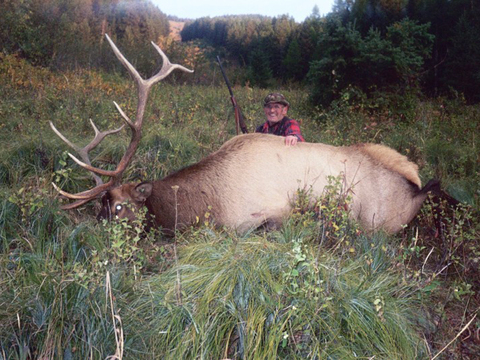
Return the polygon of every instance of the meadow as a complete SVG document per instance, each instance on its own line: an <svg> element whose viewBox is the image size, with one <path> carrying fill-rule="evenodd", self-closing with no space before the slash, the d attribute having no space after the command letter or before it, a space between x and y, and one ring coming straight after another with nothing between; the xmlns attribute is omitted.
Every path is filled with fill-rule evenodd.
<svg viewBox="0 0 480 360"><path fill-rule="evenodd" d="M100 203L93 202L73 211L60 210L61 201L51 182L72 193L94 186L92 177L67 157L68 147L49 129L49 120L74 143L84 144L94 135L88 120L92 119L101 130L118 128L122 121L112 102L117 101L127 114L133 114L136 106L135 88L124 72L112 73L83 70L59 73L33 66L14 56L0 54L0 279L0 359L409 359L476 359L480 351L480 106L467 104L459 93L447 98L427 99L415 92L404 94L380 94L372 99L351 88L328 109L311 107L306 89L295 87L281 89L292 104L290 115L300 121L306 141L342 145L364 142L383 143L401 152L419 165L422 183L437 177L446 191L463 203L455 209L435 198L426 203L418 217L400 233L390 237L381 233L369 236L348 219L343 202L335 194L336 180L322 199L316 199L320 211L308 207L309 193L302 193L290 217L278 231L257 230L240 237L230 229L218 229L207 221L168 239L156 231L145 233L141 223L98 223L95 218ZM160 178L205 157L235 135L233 114L227 90L218 79L210 85L192 85L175 76L153 88L147 108L143 138L136 156L124 175L126 181ZM250 130L263 121L261 101L270 90L239 86L234 90ZM104 168L114 168L129 142L129 133L125 131L107 138L93 155L94 163Z"/></svg>

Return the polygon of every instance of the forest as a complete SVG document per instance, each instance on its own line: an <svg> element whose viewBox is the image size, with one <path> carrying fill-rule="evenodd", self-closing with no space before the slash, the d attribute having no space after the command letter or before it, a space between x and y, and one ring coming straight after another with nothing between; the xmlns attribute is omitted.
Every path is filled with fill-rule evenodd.
<svg viewBox="0 0 480 360"><path fill-rule="evenodd" d="M174 18L148 0L0 0L0 250L0 360L21 359L423 359L476 360L480 351L480 17L480 2L472 0L336 0L330 13L321 17L316 6L302 23L288 16L238 15L193 19ZM250 132L265 119L261 100L270 92L282 92L292 105L288 114L297 120L307 141L339 146L366 143L386 144L417 164L422 184L437 178L444 192L459 205L431 195L415 218L398 233L368 232L349 217L350 198L340 177L331 177L322 195L315 198L307 188L299 188L293 198L291 215L276 229L255 229L245 234L215 224L209 211L199 215L195 224L168 237L158 229L149 229L143 211L135 221L97 221L100 198L72 210L61 209L67 203L55 187L74 194L95 187L95 180L68 155L73 151L51 129L50 121L71 142L84 147L99 132L120 128L124 115L119 115L114 102L133 120L137 108L136 85L113 52L106 34L145 79L155 74L164 63L150 42L159 46L172 62L194 70L194 74L176 70L151 90L145 110L141 142L122 178L125 183L159 179L202 160L236 135L232 103L216 59L220 57ZM108 171L116 168L131 141L131 130L121 129L90 152L92 164ZM182 23L181 41L172 36L170 22Z"/></svg>
<svg viewBox="0 0 480 360"><path fill-rule="evenodd" d="M453 91L461 92L469 101L478 102L480 47L475 39L479 31L480 5L472 1L424 0L397 1L379 0L345 1L338 0L330 14L323 18L319 16L317 9L300 25L286 15L278 18L239 16L199 19L187 24L182 32L182 38L187 41L197 39L206 40L216 48L223 47L230 54L235 54L236 62L248 68L247 78L253 85L266 86L270 80L293 81L305 81L314 88L314 101L327 105L349 86L357 88L366 94L394 88L400 92L418 84L424 93L432 96L447 95Z"/></svg>
<svg viewBox="0 0 480 360"><path fill-rule="evenodd" d="M402 0L337 0L330 14L321 18L316 7L302 23L297 23L287 15L276 17L239 15L188 20L181 34L184 43L195 41L208 62L212 63L218 54L225 56L236 69L239 84L266 87L279 83L308 85L311 89L313 103L327 106L349 88L368 96L385 90L401 92L417 89L427 96L455 96L461 93L470 104L480 101L480 44L476 41L480 28L480 3L470 0ZM124 45L133 62L143 71L150 72L158 65L151 58L147 44L153 39L163 44L174 60L185 55L185 50L171 48L179 45L167 42L169 27L167 15L149 1L76 0L72 1L48 0L3 0L2 21L0 25L0 39L4 54L15 54L35 64L57 69L117 67L104 43L102 34L109 33L120 45Z"/></svg>

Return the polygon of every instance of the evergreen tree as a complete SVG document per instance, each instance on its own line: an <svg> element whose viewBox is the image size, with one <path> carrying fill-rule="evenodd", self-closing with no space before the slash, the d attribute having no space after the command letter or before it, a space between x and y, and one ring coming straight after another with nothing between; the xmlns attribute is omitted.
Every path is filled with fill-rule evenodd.
<svg viewBox="0 0 480 360"><path fill-rule="evenodd" d="M264 41L259 41L254 44L249 55L249 63L247 75L247 79L251 85L258 86L263 88L268 87L272 78L272 72L271 68L270 61L268 54L264 49L266 45Z"/></svg>
<svg viewBox="0 0 480 360"><path fill-rule="evenodd" d="M379 89L383 90L394 88L402 90L416 85L425 60L430 56L433 40L433 36L428 33L428 25L420 25L408 19L395 23L387 28L385 36L380 30L372 28L365 37L351 22L344 27L337 16L331 16L327 22L324 33L320 37L318 45L318 60L312 61L309 75L309 79L312 85L312 95L315 102L326 105L339 96L347 87L352 86L357 88L368 94Z"/></svg>
<svg viewBox="0 0 480 360"><path fill-rule="evenodd" d="M472 11L465 11L460 18L454 29L451 41L451 45L448 60L445 65L444 79L443 82L452 88L463 93L469 101L476 102L480 102L480 42L478 38L480 33L480 8L473 8Z"/></svg>
<svg viewBox="0 0 480 360"><path fill-rule="evenodd" d="M301 54L301 58L297 66L299 74L302 74L300 80L304 79L309 70L310 63L313 59L315 51L320 35L323 31L325 19L314 13L312 15L306 18L304 22L300 26L298 30L298 34L296 38L298 42Z"/></svg>
<svg viewBox="0 0 480 360"><path fill-rule="evenodd" d="M283 65L285 69L285 78L294 80L298 81L302 80L303 76L304 76L303 69L301 65L301 61L302 57L299 43L295 38L289 44L286 56L283 62Z"/></svg>

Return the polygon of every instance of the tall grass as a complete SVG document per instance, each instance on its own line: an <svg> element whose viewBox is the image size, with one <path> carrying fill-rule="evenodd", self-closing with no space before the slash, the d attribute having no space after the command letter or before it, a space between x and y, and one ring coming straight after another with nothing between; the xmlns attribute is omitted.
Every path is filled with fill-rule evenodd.
<svg viewBox="0 0 480 360"><path fill-rule="evenodd" d="M314 359L425 359L448 343L478 306L478 281L480 252L478 215L480 174L478 156L480 112L477 106L466 106L458 100L409 101L404 111L387 111L385 107L339 101L332 109L313 109L306 103L308 93L299 89L281 89L292 104L290 114L301 122L306 139L340 145L362 141L384 142L409 156L420 165L422 178L439 177L451 193L471 205L454 211L444 206L427 205L419 218L398 237L368 236L348 221L342 206L326 205L320 214L299 206L281 229L267 233L259 231L239 237L230 230L203 226L179 234L175 242L154 232L145 234L139 224L98 224L93 221L97 205L93 203L68 213L59 209L60 201L50 183L55 181L66 190L76 192L94 185L90 176L67 158L65 145L49 130L49 119L71 140L84 145L93 134L87 119L92 118L101 129L116 128L122 123L111 102L115 99L130 115L135 107L134 86L118 74L102 74L86 70L60 74L33 67L12 56L0 57L0 118L0 265L0 359L97 359L109 357L146 359L159 358ZM146 115L144 136L134 160L125 174L125 180L155 179L202 159L234 135L233 114L226 89L166 83L153 90ZM268 91L248 87L234 89L250 129L263 121L261 101ZM129 140L128 132L106 140L92 156L96 164L106 168L115 166ZM474 345L464 345L461 354L466 357ZM455 356L455 347L445 354Z"/></svg>
<svg viewBox="0 0 480 360"><path fill-rule="evenodd" d="M133 311L135 319L142 319L142 325L136 324L126 332L137 340L131 354L148 350L153 358L237 358L260 359L295 358L329 358L348 359L373 357L387 359L407 359L422 358L426 355L423 342L416 332L418 308L417 293L413 286L403 283L395 271L389 271L387 257L382 255L385 267L366 262L363 256L341 258L329 251L322 251L319 257L317 243L310 243L308 238L282 244L269 241L265 236L257 235L242 240L227 233L213 232L209 230L200 241L180 247L179 264L159 275L153 276L143 284L134 301L128 304L128 311ZM370 243L368 254L382 253L381 244L371 246L370 239L361 238ZM177 295L177 271L181 279L181 295Z"/></svg>

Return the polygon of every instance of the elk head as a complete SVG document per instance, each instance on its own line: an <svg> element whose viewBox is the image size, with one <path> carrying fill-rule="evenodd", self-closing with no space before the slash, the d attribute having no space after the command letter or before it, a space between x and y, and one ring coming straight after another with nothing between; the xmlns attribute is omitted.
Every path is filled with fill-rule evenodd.
<svg viewBox="0 0 480 360"><path fill-rule="evenodd" d="M64 205L60 208L67 210L76 208L102 195L111 190L123 194L132 193L131 184L125 184L126 188L119 187L122 175L136 151L140 142L145 109L149 93L153 85L165 78L175 69L192 73L193 71L177 64L172 64L160 48L153 41L152 44L162 58L163 62L161 69L151 78L144 80L137 71L118 49L109 36L105 35L116 56L134 79L136 83L138 98L135 121L131 121L115 101L114 104L125 122L131 128L131 141L115 170L109 171L92 166L88 153L93 149L107 136L121 131L125 125L117 129L101 132L97 128L94 123L90 120L92 126L95 132L95 137L89 144L82 148L72 143L57 130L51 121L50 124L51 128L66 144L77 152L82 161L69 153L69 155L78 165L91 172L96 184L95 188L74 194L63 191L54 184L55 189L65 198L75 200L74 202ZM108 212L120 217L134 218L133 209L143 204L142 198L147 194L148 186L143 188L142 192L138 192L139 196L128 198L124 197L122 202L116 201L109 206ZM101 176L109 177L108 182L104 183ZM130 202L134 207L124 206L124 202ZM104 202L109 200L104 198Z"/></svg>
<svg viewBox="0 0 480 360"><path fill-rule="evenodd" d="M102 198L102 207L97 216L98 221L105 219L110 220L114 217L122 218L126 218L131 221L135 220L136 216L135 212L142 207L149 196L151 195L153 188L152 184L148 182L143 182L139 184L128 183L110 190Z"/></svg>

